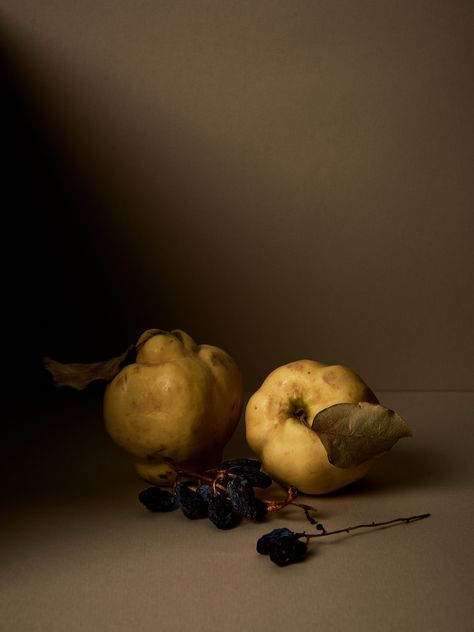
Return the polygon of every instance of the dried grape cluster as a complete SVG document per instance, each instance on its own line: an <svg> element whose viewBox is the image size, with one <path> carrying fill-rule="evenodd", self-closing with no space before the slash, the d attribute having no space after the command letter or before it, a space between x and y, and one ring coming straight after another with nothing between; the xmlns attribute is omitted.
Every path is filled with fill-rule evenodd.
<svg viewBox="0 0 474 632"><path fill-rule="evenodd" d="M314 507L294 501L299 491L293 487L287 487L287 499L278 501L258 498L255 494L255 488L266 489L274 483L271 477L261 470L261 463L257 460L245 458L235 458L223 462L217 469L198 474L181 470L176 470L176 481L171 491L155 486L147 488L139 493L139 501L151 512L168 512L179 508L188 519L193 520L207 518L218 528L224 530L231 529L240 523L242 519L262 521L269 513L277 511L290 504L303 509L307 519L319 533L294 532L286 528L277 528L265 534L258 539L256 549L258 553L269 557L272 562L281 567L301 561L306 556L308 545L311 539L347 532L362 528L384 526L402 522L408 523L428 517L431 514L423 514L376 523L362 524L332 531L328 531L310 515L310 511L315 511Z"/></svg>
<svg viewBox="0 0 474 632"><path fill-rule="evenodd" d="M242 519L262 521L268 512L294 502L295 492L290 488L286 501L262 500L255 495L255 488L269 488L273 483L272 478L261 470L261 462L254 459L242 458L235 458L223 462L217 469L201 474L196 474L179 470L173 490L169 491L158 487L151 487L140 492L139 501L151 512L167 512L179 507L184 515L190 520L207 518L219 529L229 529L237 525Z"/></svg>

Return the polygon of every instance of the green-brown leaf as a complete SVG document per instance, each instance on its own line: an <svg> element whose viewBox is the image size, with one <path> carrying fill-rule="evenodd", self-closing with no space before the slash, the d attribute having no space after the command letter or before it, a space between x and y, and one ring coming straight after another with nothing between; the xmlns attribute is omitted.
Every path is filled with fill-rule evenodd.
<svg viewBox="0 0 474 632"><path fill-rule="evenodd" d="M126 359L132 348L131 347L121 355L105 361L92 363L62 363L46 356L42 360L43 366L49 371L52 376L55 386L70 386L78 390L84 390L89 383L95 380L112 380L119 372L123 363Z"/></svg>
<svg viewBox="0 0 474 632"><path fill-rule="evenodd" d="M312 425L312 430L318 434L327 452L329 462L338 467L345 468L356 466L390 449L400 438L412 436L409 426L397 413L378 404L362 402L356 404L336 404L321 411L315 416Z"/></svg>

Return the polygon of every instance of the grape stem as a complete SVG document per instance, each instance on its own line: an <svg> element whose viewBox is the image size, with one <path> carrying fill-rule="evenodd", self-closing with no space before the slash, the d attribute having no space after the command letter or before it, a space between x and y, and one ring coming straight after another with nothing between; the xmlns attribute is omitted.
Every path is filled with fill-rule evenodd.
<svg viewBox="0 0 474 632"><path fill-rule="evenodd" d="M427 518L432 514L429 513L422 514L401 518L397 518L382 522L374 522L366 524L361 524L344 528L331 531L322 530L321 533L313 534L301 533L299 537L305 537L308 543L310 539L343 533L348 533L354 530L364 528L381 527L391 525L398 523L409 523Z"/></svg>
<svg viewBox="0 0 474 632"><path fill-rule="evenodd" d="M267 511L270 513L278 511L289 505L295 506L304 510L307 519L311 524L315 524L316 522L309 512L312 511L317 512L316 508L312 506L303 503L295 502L299 492L297 488L293 486L286 487L287 498L281 501L266 499L262 499L265 503L267 507ZM207 470L201 474L187 470L184 468L174 468L176 473L176 479L174 488L181 478L186 476L197 479L199 483L204 482L211 485L215 493L216 489L226 492L226 487L218 482L219 476L226 474L230 475L224 470L215 469ZM237 475L230 474L232 479ZM208 476L212 474L215 476Z"/></svg>
<svg viewBox="0 0 474 632"><path fill-rule="evenodd" d="M295 506L304 510L307 520L312 524L316 523L315 519L311 516L309 512L312 511L316 512L317 511L315 507L308 505L303 503L295 502L295 498L297 497L298 493L298 489L292 485L287 488L287 499L280 501L265 500L267 507L267 512L274 512L280 510L286 506L291 505Z"/></svg>
<svg viewBox="0 0 474 632"><path fill-rule="evenodd" d="M180 470L175 470L176 474L176 479L173 488L175 489L177 484L180 482L182 477L189 477L197 479L199 486L203 482L210 484L212 486L214 493L217 488L223 491L226 491L226 487L218 483L215 479L210 477L185 470L179 469Z"/></svg>

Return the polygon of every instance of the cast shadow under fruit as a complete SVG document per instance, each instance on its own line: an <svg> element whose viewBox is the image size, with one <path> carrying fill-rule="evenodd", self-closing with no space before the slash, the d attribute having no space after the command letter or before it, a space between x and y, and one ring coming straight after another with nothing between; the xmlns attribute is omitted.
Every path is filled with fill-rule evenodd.
<svg viewBox="0 0 474 632"><path fill-rule="evenodd" d="M398 448L379 458L369 473L363 478L345 487L325 495L325 497L336 497L356 493L385 494L389 492L409 488L433 486L453 481L459 474L459 470L454 470L447 459L442 455L431 450L405 450Z"/></svg>

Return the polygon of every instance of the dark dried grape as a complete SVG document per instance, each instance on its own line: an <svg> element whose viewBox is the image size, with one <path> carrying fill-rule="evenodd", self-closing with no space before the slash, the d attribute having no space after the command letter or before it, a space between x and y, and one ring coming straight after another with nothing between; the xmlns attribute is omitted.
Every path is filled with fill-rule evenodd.
<svg viewBox="0 0 474 632"><path fill-rule="evenodd" d="M176 500L184 515L190 519L198 519L206 517L208 514L207 505L199 493L189 488L188 483L183 482L178 484L176 487Z"/></svg>
<svg viewBox="0 0 474 632"><path fill-rule="evenodd" d="M210 520L220 529L226 530L231 528L238 524L240 520L240 515L234 511L233 507L229 499L219 493L209 499L208 510L208 515Z"/></svg>
<svg viewBox="0 0 474 632"><path fill-rule="evenodd" d="M213 494L213 490L211 485L207 484L204 484L197 487L196 491L202 499L206 504L208 503Z"/></svg>
<svg viewBox="0 0 474 632"><path fill-rule="evenodd" d="M273 482L270 476L267 474L254 468L246 466L232 466L226 471L230 474L235 474L247 479L250 484L256 487L262 488L266 488L271 486Z"/></svg>
<svg viewBox="0 0 474 632"><path fill-rule="evenodd" d="M267 507L265 503L259 499L255 498L252 485L245 478L237 477L228 484L227 489L231 503L235 510L243 517L249 519L259 520L263 518L267 511Z"/></svg>
<svg viewBox="0 0 474 632"><path fill-rule="evenodd" d="M261 469L261 462L255 459L243 458L234 458L225 461L219 466L218 470L227 470L233 467L248 467L257 470Z"/></svg>
<svg viewBox="0 0 474 632"><path fill-rule="evenodd" d="M248 518L253 518L255 514L255 511L252 506L254 499L254 492L253 488L246 478L237 476L232 480L230 481L227 487L229 498L235 510L242 516Z"/></svg>
<svg viewBox="0 0 474 632"><path fill-rule="evenodd" d="M269 555L270 550L270 546L276 542L280 537L288 536L292 536L296 535L294 532L286 528L276 528L270 532L260 537L257 542L257 550L260 554L265 555Z"/></svg>
<svg viewBox="0 0 474 632"><path fill-rule="evenodd" d="M232 478L232 477L228 476L227 472L226 472L216 476L215 480L216 486L222 485L220 486L226 487ZM219 489L218 486L217 489Z"/></svg>
<svg viewBox="0 0 474 632"><path fill-rule="evenodd" d="M276 564L281 567L298 562L303 559L307 551L307 544L298 539L298 534L294 534L292 535L282 536L270 545L269 550L270 559Z"/></svg>
<svg viewBox="0 0 474 632"><path fill-rule="evenodd" d="M251 503L252 511L254 515L252 515L252 519L257 520L263 520L267 513L268 508L266 503L259 499L255 498L253 502Z"/></svg>
<svg viewBox="0 0 474 632"><path fill-rule="evenodd" d="M140 502L151 512L167 512L176 508L176 500L175 495L158 487L149 487L139 493L138 497Z"/></svg>

